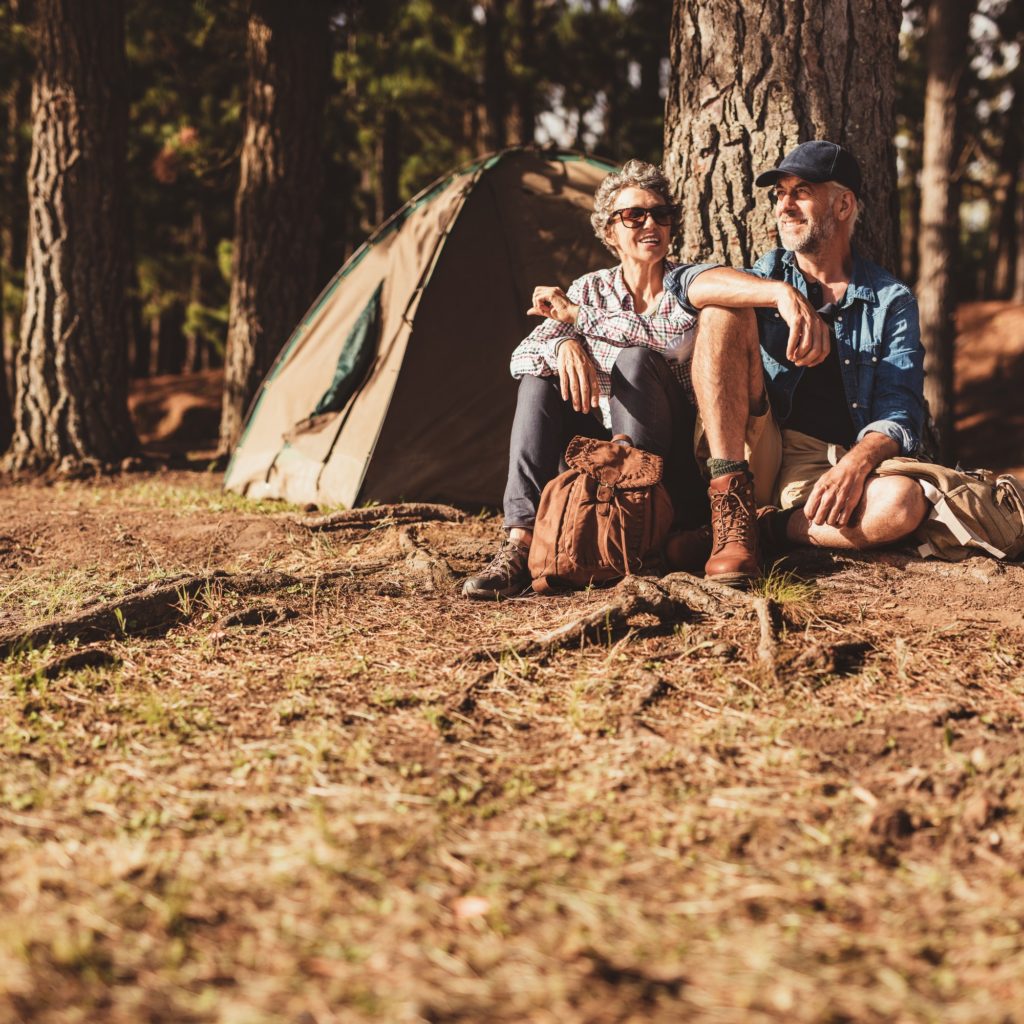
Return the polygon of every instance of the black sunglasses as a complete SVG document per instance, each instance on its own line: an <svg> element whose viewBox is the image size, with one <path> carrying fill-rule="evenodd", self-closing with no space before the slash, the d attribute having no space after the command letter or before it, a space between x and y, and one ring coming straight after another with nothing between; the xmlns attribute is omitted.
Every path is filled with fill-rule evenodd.
<svg viewBox="0 0 1024 1024"><path fill-rule="evenodd" d="M656 225L669 226L677 219L679 212L678 205L660 205L649 208L636 206L613 211L609 219L609 223L613 223L617 217L627 228L636 229L643 227L649 214Z"/></svg>

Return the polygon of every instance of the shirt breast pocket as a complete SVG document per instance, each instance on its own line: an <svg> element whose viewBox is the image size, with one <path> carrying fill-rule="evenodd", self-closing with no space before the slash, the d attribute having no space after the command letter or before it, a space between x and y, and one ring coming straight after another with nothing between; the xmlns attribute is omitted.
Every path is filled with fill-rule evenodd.
<svg viewBox="0 0 1024 1024"><path fill-rule="evenodd" d="M857 379L856 390L860 407L866 410L870 408L875 387L877 373L880 357L878 345L856 353L856 375Z"/></svg>

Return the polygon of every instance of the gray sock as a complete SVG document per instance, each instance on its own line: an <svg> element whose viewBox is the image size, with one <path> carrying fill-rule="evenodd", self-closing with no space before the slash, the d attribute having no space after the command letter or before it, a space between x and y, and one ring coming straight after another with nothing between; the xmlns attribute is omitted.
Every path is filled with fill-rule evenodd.
<svg viewBox="0 0 1024 1024"><path fill-rule="evenodd" d="M737 472L749 472L749 466L746 460L735 461L716 458L712 457L707 459L707 465L711 479Z"/></svg>

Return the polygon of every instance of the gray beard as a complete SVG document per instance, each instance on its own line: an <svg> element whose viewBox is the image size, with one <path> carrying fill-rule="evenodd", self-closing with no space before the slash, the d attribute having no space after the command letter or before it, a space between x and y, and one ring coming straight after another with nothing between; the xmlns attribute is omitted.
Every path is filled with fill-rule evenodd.
<svg viewBox="0 0 1024 1024"><path fill-rule="evenodd" d="M788 231L780 226L779 231L785 248L796 253L803 253L813 255L819 253L835 234L836 224L835 218L830 208L818 221L811 223L809 229L803 237L791 244L786 239Z"/></svg>

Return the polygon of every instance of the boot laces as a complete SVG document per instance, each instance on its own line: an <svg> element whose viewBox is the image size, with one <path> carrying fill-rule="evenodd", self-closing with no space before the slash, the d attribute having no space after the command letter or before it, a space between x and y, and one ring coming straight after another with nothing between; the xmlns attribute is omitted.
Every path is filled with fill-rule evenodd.
<svg viewBox="0 0 1024 1024"><path fill-rule="evenodd" d="M713 495L712 502L715 526L716 551L731 542L742 542L747 539L753 519L741 493L735 490L731 490L724 493Z"/></svg>
<svg viewBox="0 0 1024 1024"><path fill-rule="evenodd" d="M525 550L518 544L511 540L506 539L485 569L481 575L492 576L490 575L501 576L509 580L522 570L526 555Z"/></svg>

